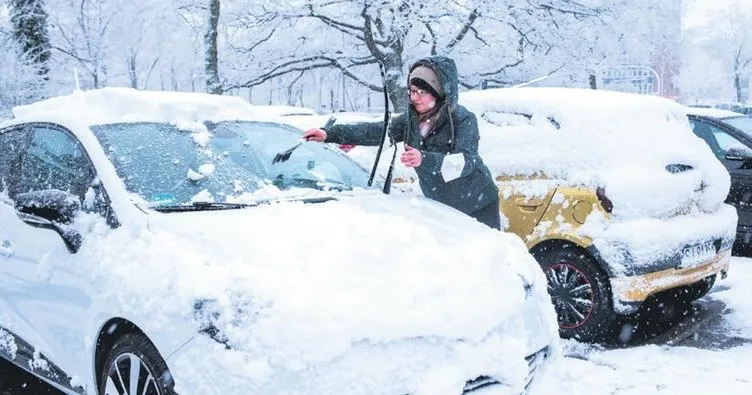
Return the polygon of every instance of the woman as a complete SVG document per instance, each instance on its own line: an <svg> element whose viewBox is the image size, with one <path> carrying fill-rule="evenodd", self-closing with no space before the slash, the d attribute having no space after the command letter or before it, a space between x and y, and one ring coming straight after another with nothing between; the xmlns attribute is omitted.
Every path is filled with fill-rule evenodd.
<svg viewBox="0 0 752 395"><path fill-rule="evenodd" d="M458 75L455 63L452 59L441 56L432 56L418 61L411 66L408 79L410 106L408 111L395 117L391 122L389 131L394 140L404 142L405 150L400 159L405 166L414 168L418 176L423 195L458 209L494 229L500 229L500 219L498 189L488 169L478 154L479 135L476 116L458 103ZM310 141L362 145L379 145L383 127L383 122L335 125L328 129L311 129L305 132L303 137Z"/></svg>

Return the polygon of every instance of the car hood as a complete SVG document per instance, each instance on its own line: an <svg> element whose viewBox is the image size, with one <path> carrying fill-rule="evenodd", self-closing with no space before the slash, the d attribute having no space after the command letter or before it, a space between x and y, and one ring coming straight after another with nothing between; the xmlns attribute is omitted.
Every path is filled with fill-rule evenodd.
<svg viewBox="0 0 752 395"><path fill-rule="evenodd" d="M520 314L532 284L539 284L537 298L543 298L545 279L519 237L490 229L455 210L420 197L367 195L320 203L284 202L237 210L160 214L150 214L148 232L115 231L85 253L97 254L95 271L107 273L99 278L102 289L111 291L127 280L135 294L120 296L108 291L121 308L143 313L146 305L157 315L184 314L197 308L197 326L213 326L218 332L217 338L235 349L266 355L273 352L277 364L292 365L331 360L359 342L384 344L407 338L460 339L464 342L478 342L507 325L520 322ZM553 313L549 321L556 328Z"/></svg>

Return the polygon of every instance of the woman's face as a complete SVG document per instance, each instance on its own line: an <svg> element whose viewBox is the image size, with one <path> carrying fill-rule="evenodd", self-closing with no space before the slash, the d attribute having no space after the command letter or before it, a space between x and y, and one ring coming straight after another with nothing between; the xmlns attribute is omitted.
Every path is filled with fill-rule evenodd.
<svg viewBox="0 0 752 395"><path fill-rule="evenodd" d="M427 112L434 108L436 104L436 98L429 91L423 90L413 85L409 85L409 94L410 100L413 105L418 113L422 114Z"/></svg>

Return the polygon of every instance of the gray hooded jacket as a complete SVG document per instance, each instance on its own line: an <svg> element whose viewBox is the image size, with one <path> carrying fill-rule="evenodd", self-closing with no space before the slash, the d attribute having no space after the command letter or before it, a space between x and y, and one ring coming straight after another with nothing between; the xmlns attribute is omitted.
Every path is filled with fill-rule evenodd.
<svg viewBox="0 0 752 395"><path fill-rule="evenodd" d="M401 141L421 151L423 158L421 165L415 168L424 195L469 214L481 209L498 198L498 189L489 171L478 154L479 133L476 116L458 103L458 75L455 63L452 59L441 56L432 56L418 61L411 66L410 71L419 65L427 66L434 70L439 78L446 96L440 104L439 117L435 126L424 138L418 130L418 116L412 104L407 112L391 119L389 132L395 142ZM383 131L383 122L334 125L328 129L326 142L359 145L379 145ZM447 154L463 153L465 164L460 177L446 182L441 172L443 162Z"/></svg>

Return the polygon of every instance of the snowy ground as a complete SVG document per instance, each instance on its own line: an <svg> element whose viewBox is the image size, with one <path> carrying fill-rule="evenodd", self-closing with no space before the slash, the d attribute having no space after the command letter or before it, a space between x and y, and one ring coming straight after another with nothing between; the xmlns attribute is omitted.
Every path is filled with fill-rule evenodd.
<svg viewBox="0 0 752 395"><path fill-rule="evenodd" d="M564 352L567 356L553 363L541 377L531 395L602 394L626 395L636 394L713 394L733 395L752 394L752 373L748 366L752 360L752 293L749 288L752 283L752 259L734 257L728 278L717 282L713 290L706 298L723 302L726 306L719 324L726 337L738 339L742 345L724 349L705 349L681 346L649 345L611 350L570 341L564 342Z"/></svg>

